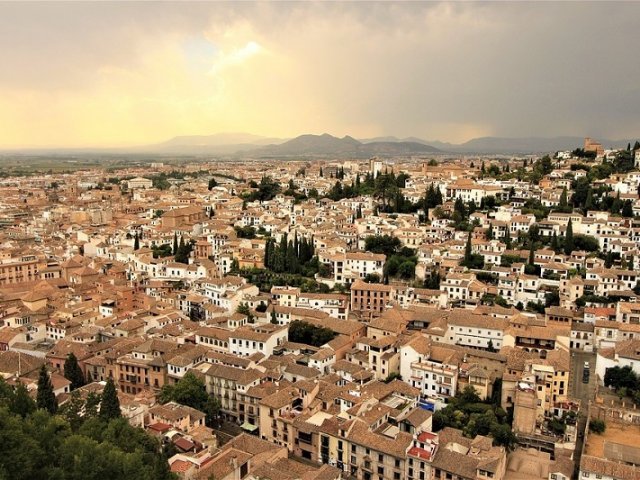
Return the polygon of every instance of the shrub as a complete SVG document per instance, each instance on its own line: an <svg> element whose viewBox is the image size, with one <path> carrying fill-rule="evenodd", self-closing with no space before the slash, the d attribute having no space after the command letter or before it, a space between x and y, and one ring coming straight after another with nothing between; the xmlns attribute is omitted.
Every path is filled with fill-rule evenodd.
<svg viewBox="0 0 640 480"><path fill-rule="evenodd" d="M605 432L606 428L606 424L603 420L597 419L593 419L589 421L589 430L594 433L599 434L601 434Z"/></svg>

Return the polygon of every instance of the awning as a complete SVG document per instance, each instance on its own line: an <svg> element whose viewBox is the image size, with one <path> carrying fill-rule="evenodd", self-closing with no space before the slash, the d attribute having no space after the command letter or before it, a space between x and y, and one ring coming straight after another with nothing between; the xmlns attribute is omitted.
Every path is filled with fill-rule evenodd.
<svg viewBox="0 0 640 480"><path fill-rule="evenodd" d="M247 431L252 432L258 429L258 426L251 424L247 422L244 422L241 426L242 429Z"/></svg>

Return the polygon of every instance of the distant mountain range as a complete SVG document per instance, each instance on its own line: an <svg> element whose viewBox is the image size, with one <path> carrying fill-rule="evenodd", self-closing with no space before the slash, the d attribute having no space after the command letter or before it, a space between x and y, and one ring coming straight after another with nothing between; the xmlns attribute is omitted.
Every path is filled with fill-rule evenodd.
<svg viewBox="0 0 640 480"><path fill-rule="evenodd" d="M227 156L244 155L258 157L339 157L365 158L375 156L385 157L411 155L476 154L531 154L548 153L582 147L585 138L572 136L550 137L524 137L518 138L496 137L481 137L459 144L436 141L428 141L415 137L400 138L392 136L378 137L358 140L350 136L340 138L327 134L317 135L307 134L291 139L272 138L246 133L220 133L211 135L178 136L159 144L125 148L68 148L12 149L3 152L42 154L79 153L125 154L190 155L220 155ZM634 143L636 139L611 140L595 138L606 148L624 148L629 143Z"/></svg>
<svg viewBox="0 0 640 480"><path fill-rule="evenodd" d="M423 143L402 141L393 142L387 141L377 141L366 143L357 140L349 136L339 138L325 133L321 135L306 134L277 145L271 145L253 150L251 154L259 156L346 156L357 157L388 156L433 153L441 152L437 149Z"/></svg>
<svg viewBox="0 0 640 480"><path fill-rule="evenodd" d="M158 151L169 153L194 154L232 154L255 149L262 146L285 142L285 139L273 138L244 133L221 133L210 135L178 136L167 141L154 145L139 148L143 150Z"/></svg>
<svg viewBox="0 0 640 480"><path fill-rule="evenodd" d="M375 137L357 140L349 135L341 138L326 134L319 135L305 134L289 140L264 137L256 135L239 133L204 136L187 136L177 137L159 144L141 148L142 150L168 153L209 154L231 155L235 153L269 157L276 156L347 156L357 158L380 156L417 155L454 153L479 154L526 154L546 153L564 150L571 150L583 146L584 138L571 136L549 137L522 137L518 138L498 137L479 137L460 144L437 141L429 141L414 137L399 138L392 136ZM605 148L622 148L636 140L611 140L603 139L599 140Z"/></svg>

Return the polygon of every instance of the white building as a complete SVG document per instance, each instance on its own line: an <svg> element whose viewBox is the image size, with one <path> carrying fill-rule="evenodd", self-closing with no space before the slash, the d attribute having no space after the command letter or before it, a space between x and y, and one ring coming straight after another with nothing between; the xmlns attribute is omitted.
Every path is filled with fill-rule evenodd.
<svg viewBox="0 0 640 480"><path fill-rule="evenodd" d="M255 326L246 326L239 328L232 333L229 338L229 349L232 354L242 356L250 356L256 353L261 353L266 357L272 356L274 349L288 340L288 327L269 324Z"/></svg>

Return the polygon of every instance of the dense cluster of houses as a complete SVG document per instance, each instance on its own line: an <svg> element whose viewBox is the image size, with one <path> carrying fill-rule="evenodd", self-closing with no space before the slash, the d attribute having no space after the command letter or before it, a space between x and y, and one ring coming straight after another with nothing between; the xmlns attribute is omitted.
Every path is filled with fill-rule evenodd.
<svg viewBox="0 0 640 480"><path fill-rule="evenodd" d="M257 161L130 168L108 173L101 169L66 174L3 178L0 182L0 374L11 383L21 382L35 393L38 368L46 363L60 403L69 399L70 383L63 375L64 362L72 352L88 381L82 392L100 391L109 377L117 384L124 417L177 448L170 460L172 470L185 478L230 478L401 480L499 480L519 477L524 467L490 436L465 437L464 432L449 426L435 431L433 418L462 392L471 390L509 413L519 445L548 452L545 470L532 478L569 479L576 467L584 478L630 480L638 478L633 451L614 458L593 446L598 440L593 434L584 440L581 422L568 422L561 433L549 425L585 414L609 419L637 433L640 421L630 403L608 410L593 397L576 398L582 372L575 355L590 359L591 385L605 392L603 381L608 368L629 366L640 375L640 308L638 288L640 225L639 172L633 171L593 182L632 206L634 217L578 208L559 213L552 210L571 196L573 182L586 175L581 160L564 153L554 157L552 170L536 184L516 178L500 179L483 175L489 165L532 168L535 159L461 159L433 162L414 159L265 162ZM346 184L389 171L408 175L400 194L418 204L429 188L438 189L443 203L411 213L384 213L375 194L332 200L323 196L339 181ZM176 402L160 403L155 399L162 388L179 382L191 371L220 402L220 416L243 432L226 443L206 424L204 413ZM264 269L267 238L286 246L286 239L310 241L318 268L300 284L277 283L282 277ZM387 278L387 255L365 250L368 236L391 236L415 253L415 272L411 279ZM542 242L571 235L591 238L596 250L513 247L534 228ZM293 337L293 324L331 333L331 340L321 344ZM468 214L468 230L457 230L451 215L459 201L477 208ZM265 200L251 199L266 175L281 185L280 192ZM526 205L532 199L552 212L539 219ZM152 178L161 174L169 178L169 188L158 189ZM482 257L479 268L464 266L469 254ZM574 450L585 441L585 453L580 464ZM267 271L271 284L251 280ZM292 185L304 198L285 193Z"/></svg>

